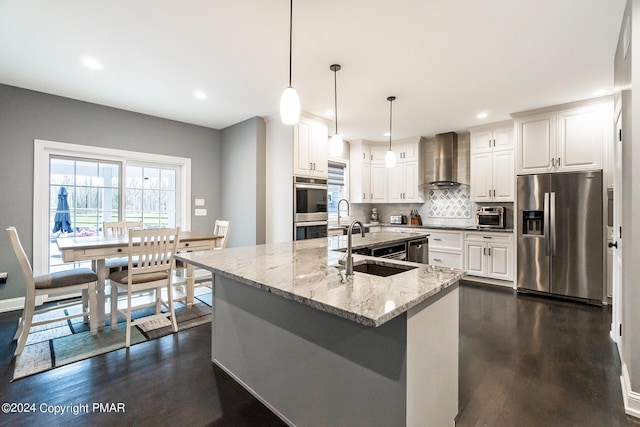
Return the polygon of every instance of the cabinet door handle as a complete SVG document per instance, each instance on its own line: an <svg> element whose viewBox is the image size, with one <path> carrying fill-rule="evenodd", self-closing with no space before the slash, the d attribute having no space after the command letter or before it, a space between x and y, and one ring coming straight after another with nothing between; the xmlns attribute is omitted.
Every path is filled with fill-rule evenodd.
<svg viewBox="0 0 640 427"><path fill-rule="evenodd" d="M493 147L497 146L496 145L495 139L493 139Z"/></svg>
<svg viewBox="0 0 640 427"><path fill-rule="evenodd" d="M489 236L483 236L484 239L490 239L493 237Z"/></svg>
<svg viewBox="0 0 640 427"><path fill-rule="evenodd" d="M552 162L550 163L552 163L552 167L555 167L555 158L552 158Z"/></svg>
<svg viewBox="0 0 640 427"><path fill-rule="evenodd" d="M494 188L493 192L493 196L495 199L496 195L496 191Z"/></svg>
<svg viewBox="0 0 640 427"><path fill-rule="evenodd" d="M487 256L485 255L487 255L486 250L488 248L484 247L483 250L483 255Z"/></svg>
<svg viewBox="0 0 640 427"><path fill-rule="evenodd" d="M366 199L366 195L364 192L362 196L363 200Z"/></svg>
<svg viewBox="0 0 640 427"><path fill-rule="evenodd" d="M442 262L442 259L438 258L434 258L433 260L437 262Z"/></svg>
<svg viewBox="0 0 640 427"><path fill-rule="evenodd" d="M492 145L492 141L490 138L488 142L489 142L489 147L493 146Z"/></svg>
<svg viewBox="0 0 640 427"><path fill-rule="evenodd" d="M437 238L433 238L434 241L440 241L443 239Z"/></svg>
<svg viewBox="0 0 640 427"><path fill-rule="evenodd" d="M557 166L560 167L560 162L561 158L559 157L558 156L557 162Z"/></svg>
<svg viewBox="0 0 640 427"><path fill-rule="evenodd" d="M488 254L490 257L491 255L491 248L487 248Z"/></svg>
<svg viewBox="0 0 640 427"><path fill-rule="evenodd" d="M366 158L366 153L363 152L362 155L363 153L363 160L367 159Z"/></svg>

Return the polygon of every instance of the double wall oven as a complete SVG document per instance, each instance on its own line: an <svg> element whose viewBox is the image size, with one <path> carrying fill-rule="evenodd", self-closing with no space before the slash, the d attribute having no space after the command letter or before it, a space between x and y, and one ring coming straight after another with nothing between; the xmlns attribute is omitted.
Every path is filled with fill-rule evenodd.
<svg viewBox="0 0 640 427"><path fill-rule="evenodd" d="M326 179L322 179L299 177L294 177L294 240L301 240L328 236L328 210L327 193L328 187Z"/></svg>

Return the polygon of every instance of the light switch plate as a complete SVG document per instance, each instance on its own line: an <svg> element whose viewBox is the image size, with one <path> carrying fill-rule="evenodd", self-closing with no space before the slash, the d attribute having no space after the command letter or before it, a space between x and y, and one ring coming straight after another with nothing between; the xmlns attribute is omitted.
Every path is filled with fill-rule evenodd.
<svg viewBox="0 0 640 427"><path fill-rule="evenodd" d="M195 206L204 206L205 204L205 199L195 199Z"/></svg>
<svg viewBox="0 0 640 427"><path fill-rule="evenodd" d="M207 209L195 209L195 216L206 216L207 214Z"/></svg>

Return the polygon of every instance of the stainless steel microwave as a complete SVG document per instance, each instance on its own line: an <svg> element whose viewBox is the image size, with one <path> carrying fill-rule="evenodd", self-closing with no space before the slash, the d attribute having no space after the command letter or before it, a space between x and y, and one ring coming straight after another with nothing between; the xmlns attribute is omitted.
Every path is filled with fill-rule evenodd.
<svg viewBox="0 0 640 427"><path fill-rule="evenodd" d="M477 207L476 212L476 226L479 228L505 228L505 213L504 215L505 208L501 206L485 206L481 207Z"/></svg>

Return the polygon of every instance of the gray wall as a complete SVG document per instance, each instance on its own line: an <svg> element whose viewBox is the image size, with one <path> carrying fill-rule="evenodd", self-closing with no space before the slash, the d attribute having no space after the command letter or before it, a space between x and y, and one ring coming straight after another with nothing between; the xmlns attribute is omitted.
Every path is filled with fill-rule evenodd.
<svg viewBox="0 0 640 427"><path fill-rule="evenodd" d="M220 151L221 131L79 101L4 85L0 85L0 176L2 184L0 210L0 271L7 271L9 275L8 283L0 288L0 300L24 296L23 286L20 280L20 272L4 228L10 225L16 226L28 257L32 258L33 190L34 139L38 139L192 158L192 198L205 198L208 211L207 217L192 217L192 231L212 231L214 219L220 216Z"/></svg>
<svg viewBox="0 0 640 427"><path fill-rule="evenodd" d="M266 125L264 119L256 117L226 128L222 131L221 158L221 219L231 220L231 229L228 243L229 247L253 245L265 243L265 231L266 187L265 183L266 167Z"/></svg>

